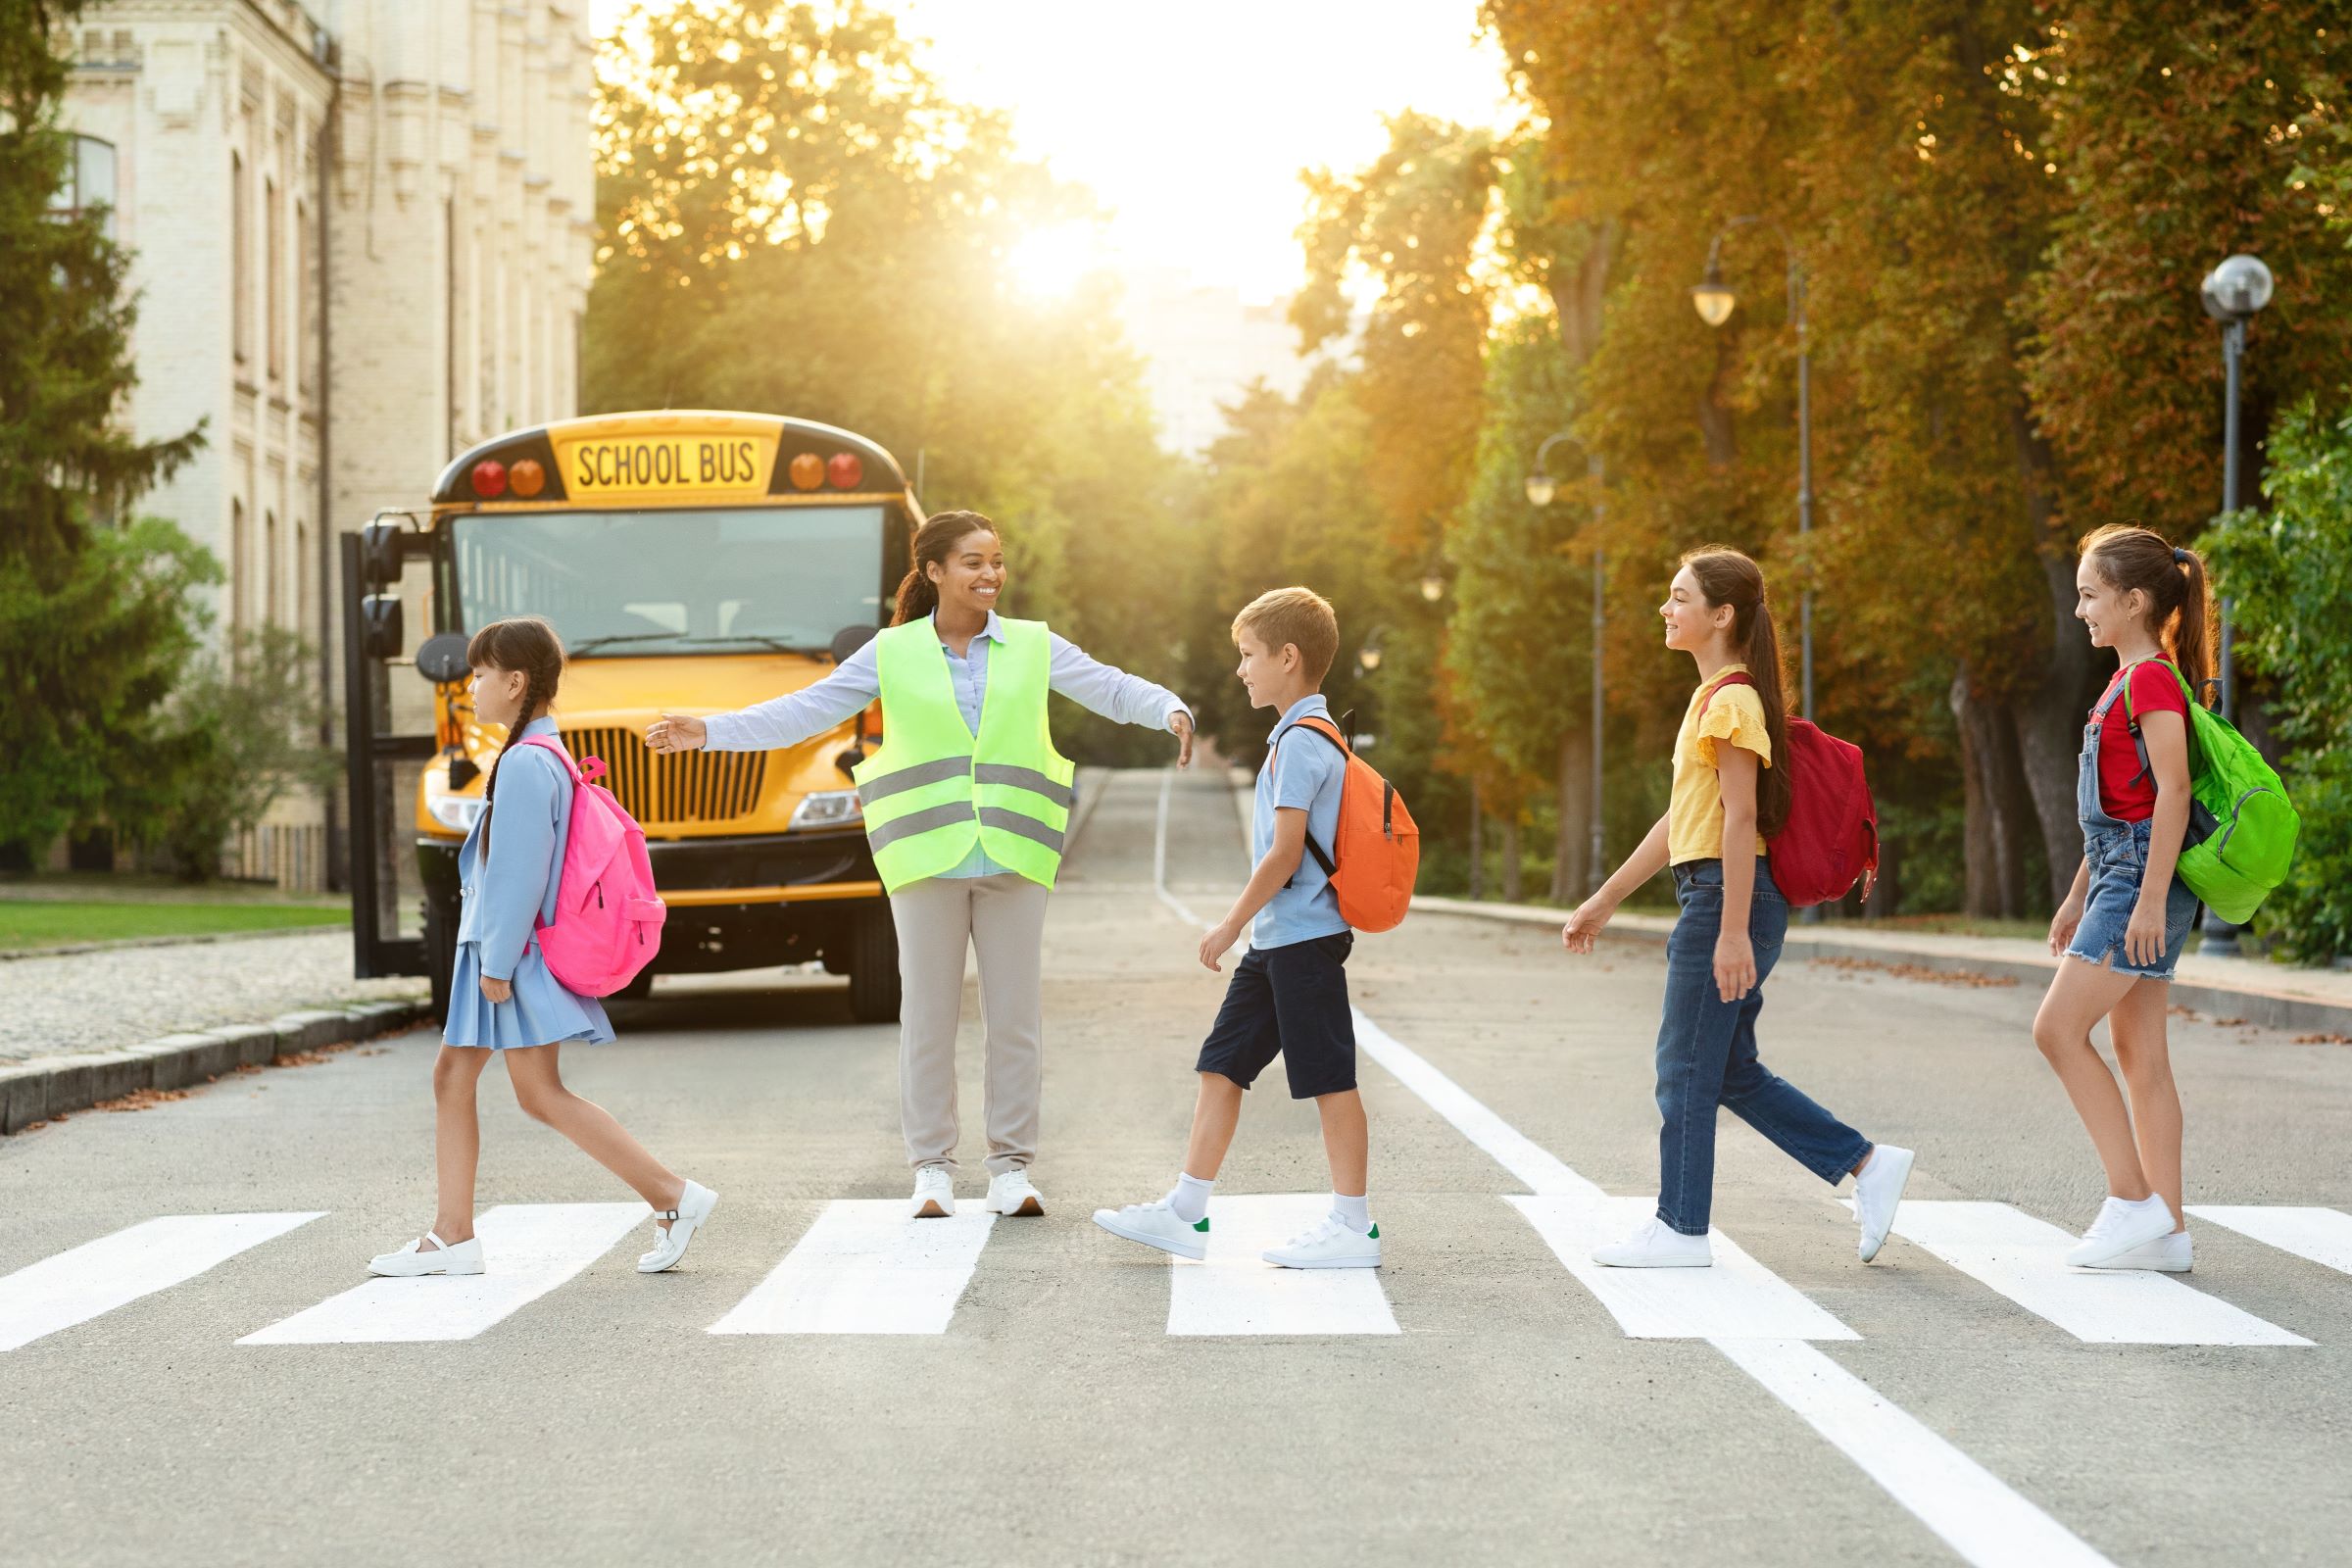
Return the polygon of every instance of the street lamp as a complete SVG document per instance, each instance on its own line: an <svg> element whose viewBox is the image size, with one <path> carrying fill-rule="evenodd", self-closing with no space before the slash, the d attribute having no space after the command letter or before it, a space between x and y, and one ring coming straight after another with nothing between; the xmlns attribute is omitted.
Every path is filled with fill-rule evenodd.
<svg viewBox="0 0 2352 1568"><path fill-rule="evenodd" d="M1376 629L1369 637L1357 656L1360 670L1367 675L1376 671L1380 667L1383 658L1380 631Z"/></svg>
<svg viewBox="0 0 2352 1568"><path fill-rule="evenodd" d="M1421 595L1425 602L1436 604L1443 598L1446 586L1445 579L1440 569L1434 564L1421 579L1420 586Z"/></svg>
<svg viewBox="0 0 2352 1568"><path fill-rule="evenodd" d="M1808 330L1805 315L1806 280L1801 259L1779 224L1761 214L1737 217L1715 235L1709 249L1703 281L1690 289L1693 307L1709 327L1720 327L1729 319L1738 302L1736 291L1723 280L1719 258L1725 238L1737 229L1753 225L1767 226L1782 242L1786 259L1788 308L1796 335L1799 443L1798 516L1800 537L1811 532L1812 505ZM1809 585L1800 594L1800 683L1802 714L1810 720L1814 713L1812 591Z"/></svg>
<svg viewBox="0 0 2352 1568"><path fill-rule="evenodd" d="M1587 471L1591 486L1594 536L1591 620L1592 634L1592 789L1589 881L1588 893L1597 889L1603 877L1603 656L1605 558L1598 533L1604 514L1603 471L1600 457L1587 449ZM1550 436L1539 447L1534 469L1525 479L1525 493L1530 503L1539 509L1548 506L1557 495L1558 480L1549 474L1544 464L1554 444L1574 438L1564 430Z"/></svg>
<svg viewBox="0 0 2352 1568"><path fill-rule="evenodd" d="M2233 513L2239 506L2240 389L2246 323L2266 307L2275 291L2273 273L2257 257L2241 253L2229 257L2205 275L2200 288L2205 313L2222 324L2226 379L2223 512ZM2226 597L2221 600L2219 669L2223 717L2235 722L2235 698L2232 601ZM2203 953L2217 956L2237 956L2240 952L2236 928L2220 920L2208 909L2205 916Z"/></svg>

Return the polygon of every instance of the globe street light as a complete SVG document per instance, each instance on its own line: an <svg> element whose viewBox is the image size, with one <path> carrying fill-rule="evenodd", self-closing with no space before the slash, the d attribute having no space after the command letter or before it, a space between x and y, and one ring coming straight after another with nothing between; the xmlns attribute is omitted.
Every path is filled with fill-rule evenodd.
<svg viewBox="0 0 2352 1568"><path fill-rule="evenodd" d="M1779 224L1758 214L1734 218L1711 241L1703 281L1690 289L1694 309L1707 325L1719 328L1729 319L1738 302L1735 290L1721 277L1720 255L1725 238L1737 229L1753 225L1766 226L1782 241L1786 258L1788 309L1796 335L1799 443L1798 516L1800 537L1810 534L1812 507L1808 329L1805 315L1806 281L1801 259ZM1812 591L1809 585L1800 594L1800 682L1802 714L1809 719L1814 713Z"/></svg>
<svg viewBox="0 0 2352 1568"><path fill-rule="evenodd" d="M1605 557L1600 542L1599 528L1604 514L1601 458L1587 450L1588 478L1591 485L1594 538L1591 619L1592 631L1592 791L1589 880L1588 894L1597 889L1603 877L1603 656ZM1533 472L1525 478L1525 493L1531 504L1540 509L1548 506L1557 494L1558 480L1549 474L1544 464L1554 444L1574 438L1564 430L1548 437L1539 448Z"/></svg>
<svg viewBox="0 0 2352 1568"><path fill-rule="evenodd" d="M2267 266L2254 256L2239 253L2227 258L2207 274L2201 284L2202 304L2208 316L2222 323L2226 380L2223 512L2233 513L2239 505L2240 388L2246 322L2266 307L2274 292L2274 277ZM2225 718L2235 722L2235 698L2232 601L2226 597L2221 600L2219 668L2222 711ZM2219 957L2240 955L2237 929L2206 910L2202 953Z"/></svg>
<svg viewBox="0 0 2352 1568"><path fill-rule="evenodd" d="M1445 579L1441 571L1435 565L1421 578L1420 589L1422 599L1431 604L1436 604L1443 598L1446 586Z"/></svg>

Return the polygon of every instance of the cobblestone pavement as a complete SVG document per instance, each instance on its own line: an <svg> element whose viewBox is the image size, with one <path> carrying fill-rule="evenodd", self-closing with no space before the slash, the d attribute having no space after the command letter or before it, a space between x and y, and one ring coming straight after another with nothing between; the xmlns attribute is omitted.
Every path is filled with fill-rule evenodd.
<svg viewBox="0 0 2352 1568"><path fill-rule="evenodd" d="M180 1031L261 1020L294 1009L332 1004L422 996L427 988L419 977L359 982L352 977L352 939L345 929L223 941L126 949L0 962L0 1061L117 1049Z"/></svg>

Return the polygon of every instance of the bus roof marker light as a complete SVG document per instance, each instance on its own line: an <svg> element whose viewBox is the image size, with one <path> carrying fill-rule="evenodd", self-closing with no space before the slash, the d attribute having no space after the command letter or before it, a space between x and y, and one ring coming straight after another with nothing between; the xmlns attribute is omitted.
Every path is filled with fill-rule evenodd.
<svg viewBox="0 0 2352 1568"><path fill-rule="evenodd" d="M834 489L855 490L862 479L862 462L855 453L841 452L832 457L827 466L827 476Z"/></svg>
<svg viewBox="0 0 2352 1568"><path fill-rule="evenodd" d="M795 489L805 491L815 490L823 484L825 476L825 463L813 453L803 453L792 459L787 473Z"/></svg>
<svg viewBox="0 0 2352 1568"><path fill-rule="evenodd" d="M471 486L477 496L484 499L494 499L506 491L508 483L508 472L505 466L494 460L485 460L474 466L471 473Z"/></svg>
<svg viewBox="0 0 2352 1568"><path fill-rule="evenodd" d="M525 459L515 462L509 471L509 482L514 495L526 499L537 497L545 486L546 475L544 466L535 460Z"/></svg>

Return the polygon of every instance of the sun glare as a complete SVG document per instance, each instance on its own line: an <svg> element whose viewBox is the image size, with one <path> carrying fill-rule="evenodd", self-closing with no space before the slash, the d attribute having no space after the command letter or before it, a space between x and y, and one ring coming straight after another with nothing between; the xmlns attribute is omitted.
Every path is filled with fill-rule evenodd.
<svg viewBox="0 0 2352 1568"><path fill-rule="evenodd" d="M1089 275L1105 268L1109 261L1099 225L1091 222L1066 222L1033 230L1012 244L1005 258L1013 283L1025 294L1041 300L1058 298L1071 292Z"/></svg>

